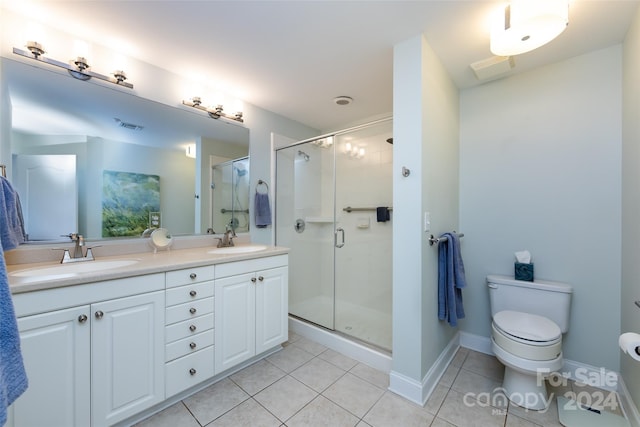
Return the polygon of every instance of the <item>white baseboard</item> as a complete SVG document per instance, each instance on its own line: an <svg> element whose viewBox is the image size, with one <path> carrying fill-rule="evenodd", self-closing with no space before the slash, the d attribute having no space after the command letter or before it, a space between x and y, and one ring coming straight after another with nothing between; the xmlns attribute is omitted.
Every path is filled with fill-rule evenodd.
<svg viewBox="0 0 640 427"><path fill-rule="evenodd" d="M476 351L480 352L485 354L494 355L492 349L491 343L491 339L487 337L477 335L464 332L459 332L460 338L460 346Z"/></svg>
<svg viewBox="0 0 640 427"><path fill-rule="evenodd" d="M619 377L618 394L621 400L621 403L624 414L630 423L632 427L640 427L640 414L630 395L625 383L621 376Z"/></svg>
<svg viewBox="0 0 640 427"><path fill-rule="evenodd" d="M441 353L420 383L416 380L405 376L395 371L391 371L390 376L390 383L389 390L413 402L423 406L433 391L436 387L438 382L453 359L459 347L459 332L452 339Z"/></svg>

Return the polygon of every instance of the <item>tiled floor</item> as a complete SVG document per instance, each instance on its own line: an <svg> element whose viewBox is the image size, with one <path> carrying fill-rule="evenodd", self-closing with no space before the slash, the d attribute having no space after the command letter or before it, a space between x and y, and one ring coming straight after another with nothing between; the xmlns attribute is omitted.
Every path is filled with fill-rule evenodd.
<svg viewBox="0 0 640 427"><path fill-rule="evenodd" d="M515 427L560 426L555 398L546 412L527 411L507 402L503 395L495 392L501 385L503 367L494 357L462 348L458 352L424 407L410 402L387 390L388 386L388 375L376 370L305 338L290 332L290 340L283 350L226 378L194 395L139 423L137 427L264 426L323 426L392 427L429 426L437 427L498 426ZM601 391L569 382L551 389L556 395ZM613 393L604 403L611 412L620 413L617 396Z"/></svg>

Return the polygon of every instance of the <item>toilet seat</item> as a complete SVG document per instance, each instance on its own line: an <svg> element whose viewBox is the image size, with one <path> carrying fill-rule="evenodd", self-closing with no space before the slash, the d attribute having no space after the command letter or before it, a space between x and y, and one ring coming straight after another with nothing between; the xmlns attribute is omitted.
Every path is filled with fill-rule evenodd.
<svg viewBox="0 0 640 427"><path fill-rule="evenodd" d="M515 356L524 359L536 361L547 361L557 359L561 355L562 335L559 327L552 321L544 317L527 313L505 310L495 314L492 324L492 337L496 345Z"/></svg>
<svg viewBox="0 0 640 427"><path fill-rule="evenodd" d="M504 333L518 340L522 340L534 345L537 343L547 343L542 345L548 345L549 343L561 338L561 330L554 322L545 317L528 313L520 312L509 310L504 310L495 314L493 320L495 325Z"/></svg>

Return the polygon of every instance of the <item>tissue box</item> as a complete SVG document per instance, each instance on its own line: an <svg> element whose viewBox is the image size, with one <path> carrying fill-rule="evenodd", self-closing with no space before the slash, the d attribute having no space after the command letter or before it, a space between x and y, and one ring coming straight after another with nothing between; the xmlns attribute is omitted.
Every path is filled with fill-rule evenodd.
<svg viewBox="0 0 640 427"><path fill-rule="evenodd" d="M516 262L514 266L514 272L515 280L529 281L532 282L534 281L534 267L533 263L520 263Z"/></svg>

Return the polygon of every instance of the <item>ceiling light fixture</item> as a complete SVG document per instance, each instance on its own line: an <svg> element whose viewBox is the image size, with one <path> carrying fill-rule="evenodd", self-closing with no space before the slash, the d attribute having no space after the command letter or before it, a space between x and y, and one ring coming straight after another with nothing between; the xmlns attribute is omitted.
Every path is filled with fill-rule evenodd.
<svg viewBox="0 0 640 427"><path fill-rule="evenodd" d="M206 107L202 105L202 101L200 97L194 97L188 101L182 100L183 105L192 107L208 113L209 117L214 119L218 119L222 117L226 119L233 120L242 123L244 122L243 118L243 114L240 110L233 115L230 115L223 112L223 105L217 105L213 107Z"/></svg>
<svg viewBox="0 0 640 427"><path fill-rule="evenodd" d="M511 56L528 52L547 44L561 34L568 25L568 0L511 0L510 5L505 6L504 13L497 20L491 32L490 43L490 49L493 54L500 56Z"/></svg>
<svg viewBox="0 0 640 427"><path fill-rule="evenodd" d="M133 90L133 84L125 82L127 77L124 71L120 70L114 71L111 77L97 73L91 70L86 58L79 56L75 59L67 63L43 56L46 52L40 43L33 41L28 41L26 46L28 50L27 51L13 47L13 53L21 56L41 62L59 67L67 70L71 76L77 79L85 81L94 78L129 88Z"/></svg>

